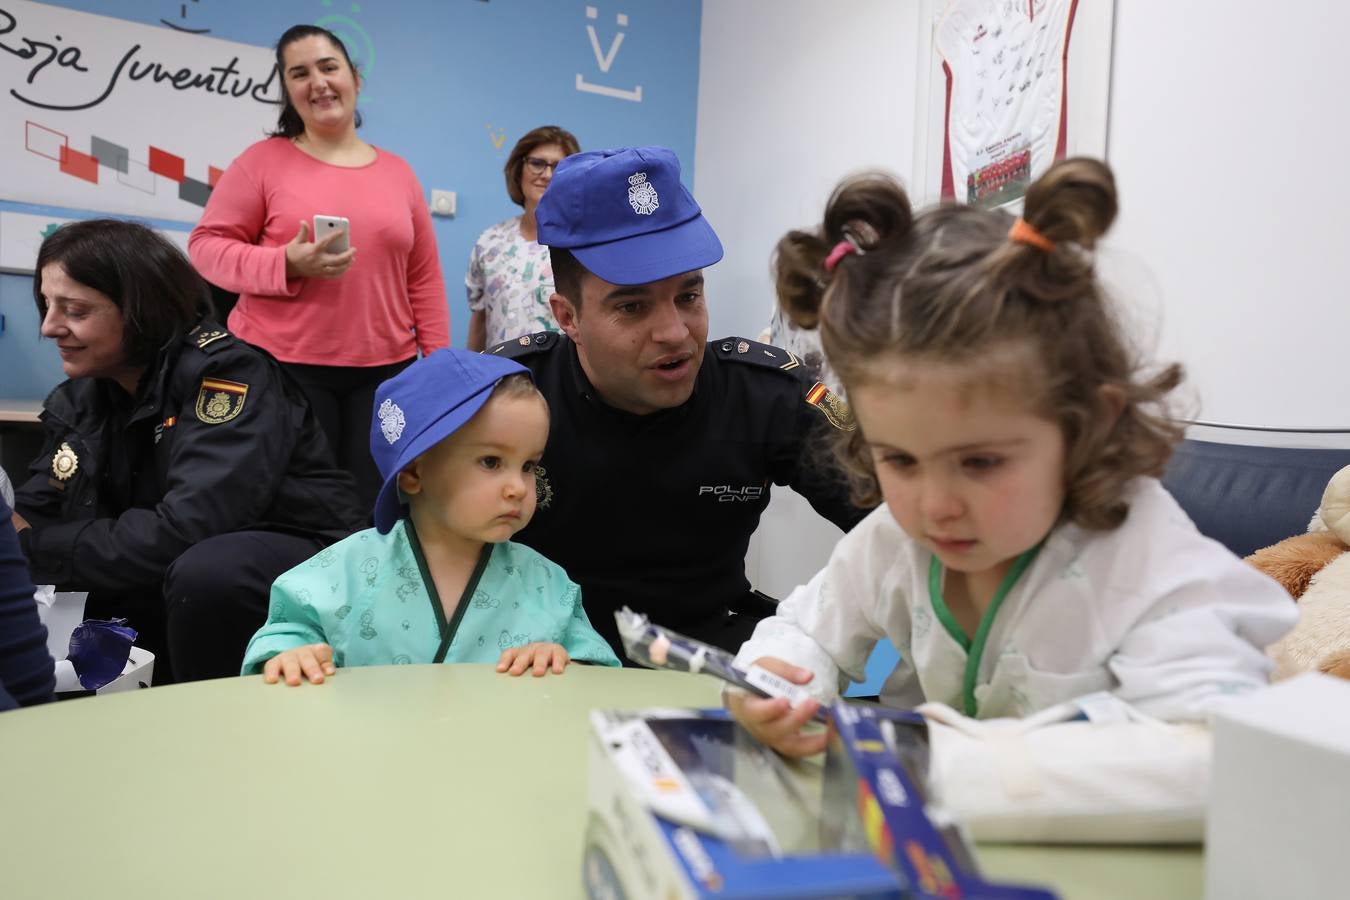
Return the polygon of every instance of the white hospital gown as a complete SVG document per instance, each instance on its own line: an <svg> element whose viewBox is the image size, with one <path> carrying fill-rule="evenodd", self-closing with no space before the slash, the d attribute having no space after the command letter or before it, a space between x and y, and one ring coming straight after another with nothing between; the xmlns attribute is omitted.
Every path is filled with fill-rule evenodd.
<svg viewBox="0 0 1350 900"><path fill-rule="evenodd" d="M743 667L764 656L779 657L816 673L809 686L821 699L832 700L848 680L862 681L864 665L877 639L888 637L901 657L881 689L882 702L905 708L936 701L968 716L944 716L958 727L934 726L934 788L987 839L1058 839L1067 830L1071 839L1153 839L1157 822L1144 816L1148 829L1137 833L1139 809L1166 811L1171 839L1195 839L1202 822L1208 770L1208 740L1180 727L1170 732L1157 722L1202 723L1227 698L1264 687L1271 664L1262 650L1293 626L1297 608L1279 585L1200 533L1157 479L1139 478L1128 487L1129 517L1118 529L1100 533L1065 524L1054 529L998 608L969 685L965 684L969 645L930 591L932 554L906 535L883 504L840 541L825 568L781 603L777 615L763 620L737 657ZM1095 709L1112 722L1109 732L1076 722L995 740L974 719L1022 718L1063 703L1096 697L1080 707L1096 723ZM1097 743L1120 747L1142 735L1150 749L1112 759ZM1099 754L1083 774L1075 764L1083 753ZM1109 823L1095 832L1083 817ZM1003 769L1019 759L1016 779ZM1130 824L1123 836L1110 822ZM1104 803L1108 783L1117 793Z"/></svg>
<svg viewBox="0 0 1350 900"><path fill-rule="evenodd" d="M1155 479L1138 479L1129 490L1130 515L1118 529L1095 533L1070 524L1057 527L1007 595L992 624L974 683L978 717L1021 716L1095 691L1110 691L1149 715L1166 720L1202 720L1211 698L1264 686L1270 664L1262 649L1291 628L1297 612L1283 588L1198 532L1171 496ZM862 681L864 665L877 639L888 636L902 657L882 687L883 702L911 707L930 699L964 709L962 685L969 653L941 621L929 593L931 553L904 534L883 504L840 541L825 568L781 603L777 615L761 622L738 656L742 662L773 655L814 670L816 693L831 699L846 679Z"/></svg>

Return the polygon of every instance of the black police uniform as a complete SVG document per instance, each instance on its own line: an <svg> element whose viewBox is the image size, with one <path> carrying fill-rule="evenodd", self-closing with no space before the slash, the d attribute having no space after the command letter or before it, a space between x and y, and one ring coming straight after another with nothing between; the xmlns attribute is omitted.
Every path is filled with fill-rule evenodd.
<svg viewBox="0 0 1350 900"><path fill-rule="evenodd" d="M265 620L270 586L275 577L365 524L350 476L335 466L332 453L301 391L266 353L236 338L214 322L204 321L158 355L134 399L109 378L76 378L60 384L43 403L44 447L16 495L15 508L33 527L20 533L35 582L89 592L87 616L126 616L141 633L138 643L157 653L155 681L237 675L247 641Z"/></svg>
<svg viewBox="0 0 1350 900"><path fill-rule="evenodd" d="M866 513L849 503L846 483L827 463L830 428L854 427L843 402L808 377L796 356L778 348L735 337L709 342L691 399L677 408L640 416L616 410L601 401L581 369L575 345L564 334L540 333L500 344L487 352L510 357L530 368L551 409L551 430L538 478L539 503L532 522L515 537L559 564L581 585L584 605L593 625L624 658L612 613L624 604L650 615L654 622L735 651L752 631L757 616L732 614L755 607L743 566L748 543L769 500L770 484L791 485L825 517L847 531Z"/></svg>

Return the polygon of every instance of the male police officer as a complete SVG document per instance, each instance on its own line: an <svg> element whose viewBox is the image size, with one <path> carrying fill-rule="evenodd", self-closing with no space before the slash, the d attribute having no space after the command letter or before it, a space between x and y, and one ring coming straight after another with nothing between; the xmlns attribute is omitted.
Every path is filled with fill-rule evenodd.
<svg viewBox="0 0 1350 900"><path fill-rule="evenodd" d="M564 335L543 333L517 338L488 351L512 357L531 369L552 410L552 429L538 475L539 508L518 539L562 565L579 584L591 622L623 656L612 612L625 604L646 613L659 623L733 651L750 635L757 617L734 612L754 608L743 564L749 540L768 501L770 483L793 485L822 514L846 530L865 514L848 503L846 486L821 463L825 442L808 442L810 435L853 426L841 401L806 377L798 359L784 350L734 337L706 343L708 322L701 270L722 258L722 245L691 194L681 185L679 160L665 148L641 147L579 153L562 160L537 210L539 240L550 247L556 289L550 304Z"/></svg>

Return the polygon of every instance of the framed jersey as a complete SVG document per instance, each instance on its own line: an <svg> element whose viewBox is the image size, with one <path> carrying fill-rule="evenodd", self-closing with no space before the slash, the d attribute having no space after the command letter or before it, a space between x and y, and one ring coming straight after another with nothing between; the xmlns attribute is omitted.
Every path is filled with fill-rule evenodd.
<svg viewBox="0 0 1350 900"><path fill-rule="evenodd" d="M1106 156L1113 0L922 0L919 52L919 102L917 113L913 189L920 204L946 200L992 207L1019 205L1028 185L1057 159L1072 155Z"/></svg>

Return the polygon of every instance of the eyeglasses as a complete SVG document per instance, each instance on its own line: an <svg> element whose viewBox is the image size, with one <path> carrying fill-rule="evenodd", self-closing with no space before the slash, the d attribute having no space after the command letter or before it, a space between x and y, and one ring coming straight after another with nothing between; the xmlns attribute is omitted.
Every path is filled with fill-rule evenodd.
<svg viewBox="0 0 1350 900"><path fill-rule="evenodd" d="M524 159L525 165L531 174L536 175L541 175L547 170L555 170L560 161L552 161L539 157L529 156Z"/></svg>

